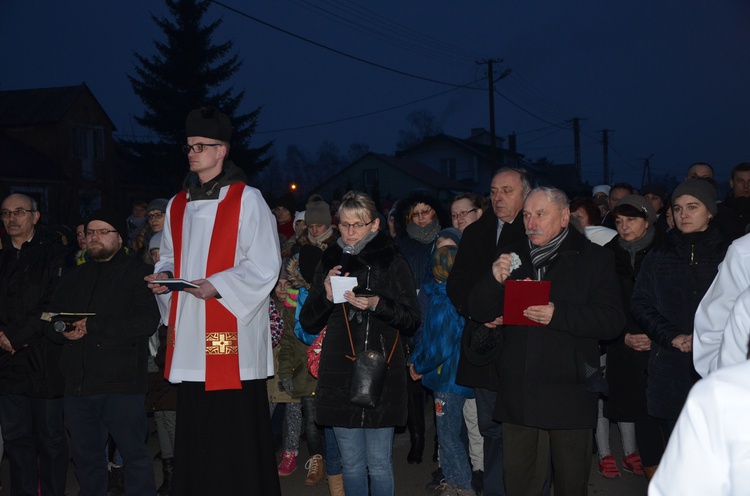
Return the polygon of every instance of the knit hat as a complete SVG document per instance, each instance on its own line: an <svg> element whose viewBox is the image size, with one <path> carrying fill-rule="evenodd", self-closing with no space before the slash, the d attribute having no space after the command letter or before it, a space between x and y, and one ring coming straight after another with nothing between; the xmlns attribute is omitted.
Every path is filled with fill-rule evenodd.
<svg viewBox="0 0 750 496"><path fill-rule="evenodd" d="M107 209L99 209L91 214L86 221L86 229L88 229L88 224L92 221L96 221L96 220L105 222L109 224L119 233L123 240L127 240L128 234L124 218L112 211Z"/></svg>
<svg viewBox="0 0 750 496"><path fill-rule="evenodd" d="M160 249L160 244L162 237L162 231L159 231L152 236L149 242L149 248L148 246L149 251L155 250L156 249Z"/></svg>
<svg viewBox="0 0 750 496"><path fill-rule="evenodd" d="M641 193L644 197L648 194L652 194L658 196L662 201L666 200L668 195L667 191L664 187L654 184L650 184L645 186L641 189Z"/></svg>
<svg viewBox="0 0 750 496"><path fill-rule="evenodd" d="M443 238L448 238L454 241L457 247L458 246L462 237L462 233L458 229L451 227L443 229L439 232L436 239Z"/></svg>
<svg viewBox="0 0 750 496"><path fill-rule="evenodd" d="M605 184L601 184L603 185L598 185L592 188L592 196L594 196L598 193L603 193L608 196L609 196L610 190L610 186L609 186Z"/></svg>
<svg viewBox="0 0 750 496"><path fill-rule="evenodd" d="M434 252L432 260L432 274L436 281L441 282L441 283L447 281L447 279L453 266L456 253L458 249L457 246L447 245L439 248Z"/></svg>
<svg viewBox="0 0 750 496"><path fill-rule="evenodd" d="M315 224L326 226L331 226L332 218L329 205L324 201L314 201L306 204L306 222L308 225Z"/></svg>
<svg viewBox="0 0 750 496"><path fill-rule="evenodd" d="M147 207L146 210L147 213L153 210L162 211L160 212L165 212L168 204L168 199L158 198L160 199L155 199L150 202Z"/></svg>
<svg viewBox="0 0 750 496"><path fill-rule="evenodd" d="M639 195L629 195L622 198L617 202L616 207L625 204L629 205L644 213L649 224L652 225L655 223L657 218L652 206L651 202L644 197Z"/></svg>
<svg viewBox="0 0 750 496"><path fill-rule="evenodd" d="M309 244L305 244L300 248L299 255L299 271L306 283L312 284L316 268L322 258L323 252L319 247Z"/></svg>
<svg viewBox="0 0 750 496"><path fill-rule="evenodd" d="M715 187L707 180L697 179L688 179L676 187L672 195L672 205L678 197L685 195L690 195L698 199L709 211L712 215L716 215L717 211L717 207L716 203L717 197L717 192Z"/></svg>
<svg viewBox="0 0 750 496"><path fill-rule="evenodd" d="M306 212L304 211L300 211L302 212L297 212L294 216L294 223L295 225L298 221L302 221L306 222Z"/></svg>
<svg viewBox="0 0 750 496"><path fill-rule="evenodd" d="M291 192L287 192L276 200L272 208L281 207L286 208L293 216L296 210L296 200Z"/></svg>
<svg viewBox="0 0 750 496"><path fill-rule="evenodd" d="M189 137L194 136L198 136L221 141L229 142L231 138L232 130L231 122L228 116L224 114L217 109L212 107L205 107L191 111L186 120L186 135Z"/></svg>

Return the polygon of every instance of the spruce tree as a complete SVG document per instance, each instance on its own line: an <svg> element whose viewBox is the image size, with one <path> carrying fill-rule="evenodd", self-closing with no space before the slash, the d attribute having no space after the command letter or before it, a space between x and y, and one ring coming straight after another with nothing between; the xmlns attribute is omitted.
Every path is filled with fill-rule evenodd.
<svg viewBox="0 0 750 496"><path fill-rule="evenodd" d="M144 114L135 118L139 124L154 132L156 140L145 142L134 140L121 141L150 177L173 187L181 181L187 171L187 161L180 148L185 142L184 122L189 112L195 108L214 106L229 116L234 127L229 157L251 177L268 164L271 159L265 156L273 143L267 143L257 148L250 148L249 143L257 124L260 108L248 113L240 113L239 107L245 95L245 90L237 92L229 82L243 64L236 54L231 54L233 41L215 44L212 39L221 24L221 19L204 25L204 18L211 1L181 0L165 0L172 18L150 16L166 37L166 41L153 41L157 52L149 57L134 52L137 62L134 75L127 75L132 87L145 106Z"/></svg>

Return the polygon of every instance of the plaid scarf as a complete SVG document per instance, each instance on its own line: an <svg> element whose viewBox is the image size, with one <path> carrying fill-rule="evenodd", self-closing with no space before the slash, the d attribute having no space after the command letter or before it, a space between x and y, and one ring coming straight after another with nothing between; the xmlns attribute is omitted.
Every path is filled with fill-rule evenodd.
<svg viewBox="0 0 750 496"><path fill-rule="evenodd" d="M537 279L542 280L546 274L549 263L553 261L557 256L559 248L562 243L567 236L568 232L568 227L566 226L560 234L553 238L546 244L542 246L534 246L529 238L530 255L534 269L537 273Z"/></svg>

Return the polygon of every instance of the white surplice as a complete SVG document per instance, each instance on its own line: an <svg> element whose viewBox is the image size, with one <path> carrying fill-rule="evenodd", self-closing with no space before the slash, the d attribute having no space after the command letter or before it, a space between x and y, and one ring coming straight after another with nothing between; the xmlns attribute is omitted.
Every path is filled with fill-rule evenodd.
<svg viewBox="0 0 750 496"><path fill-rule="evenodd" d="M219 202L225 198L229 187L224 185L217 200L187 201L184 217L180 277L189 281L205 278L211 282L222 297L218 300L237 318L239 354L240 380L264 379L274 375L268 310L270 294L278 278L281 262L276 222L260 192L246 185L242 194L238 238L235 254L235 266L206 278L206 267L213 228ZM182 293L177 310L175 347L171 365L170 382L177 383L184 381L205 382L205 357L206 341L205 302L187 293ZM168 204L160 251L160 260L155 267L155 272L170 271L174 273L174 255L170 212L173 199ZM170 302L176 293L157 296L163 322L168 322Z"/></svg>

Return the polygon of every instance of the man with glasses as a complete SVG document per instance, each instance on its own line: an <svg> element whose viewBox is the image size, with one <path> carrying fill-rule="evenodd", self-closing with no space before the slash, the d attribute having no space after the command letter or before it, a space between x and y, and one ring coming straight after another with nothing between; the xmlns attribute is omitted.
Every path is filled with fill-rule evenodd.
<svg viewBox="0 0 750 496"><path fill-rule="evenodd" d="M232 127L228 117L213 107L193 110L186 119L187 153L190 171L184 183L185 189L172 198L168 207L158 263L153 274L146 278L159 302L163 322L168 323L167 352L165 375L172 383L181 383L178 391L173 493L182 495L243 494L250 492L267 495L280 494L265 380L274 374L269 327L269 296L275 285L281 265L279 241L273 216L259 191L245 184L244 173L228 159ZM186 279L198 287L172 292L159 281L171 277Z"/></svg>
<svg viewBox="0 0 750 496"><path fill-rule="evenodd" d="M58 369L60 347L44 337L44 322L39 318L46 309L63 269L65 254L60 238L38 227L40 215L36 201L24 194L11 194L1 203L0 214L7 233L3 235L0 253L0 367L0 421L10 468L12 494L37 494L39 486L45 495L64 495L68 464L67 443L63 423L63 381Z"/></svg>
<svg viewBox="0 0 750 496"><path fill-rule="evenodd" d="M158 309L151 292L142 280L152 271L150 267L134 257L128 256L124 248L127 231L121 215L105 210L98 210L87 220L85 231L89 261L62 277L50 305L51 311L90 314L71 323L61 333L48 332L64 344L60 364L65 380L64 413L70 435L75 472L82 494L106 494L108 485L107 459L104 452L107 435L111 435L123 459L126 494L153 495L156 491L153 464L147 444L148 427L144 406L147 383L148 338L157 328L159 317Z"/></svg>

